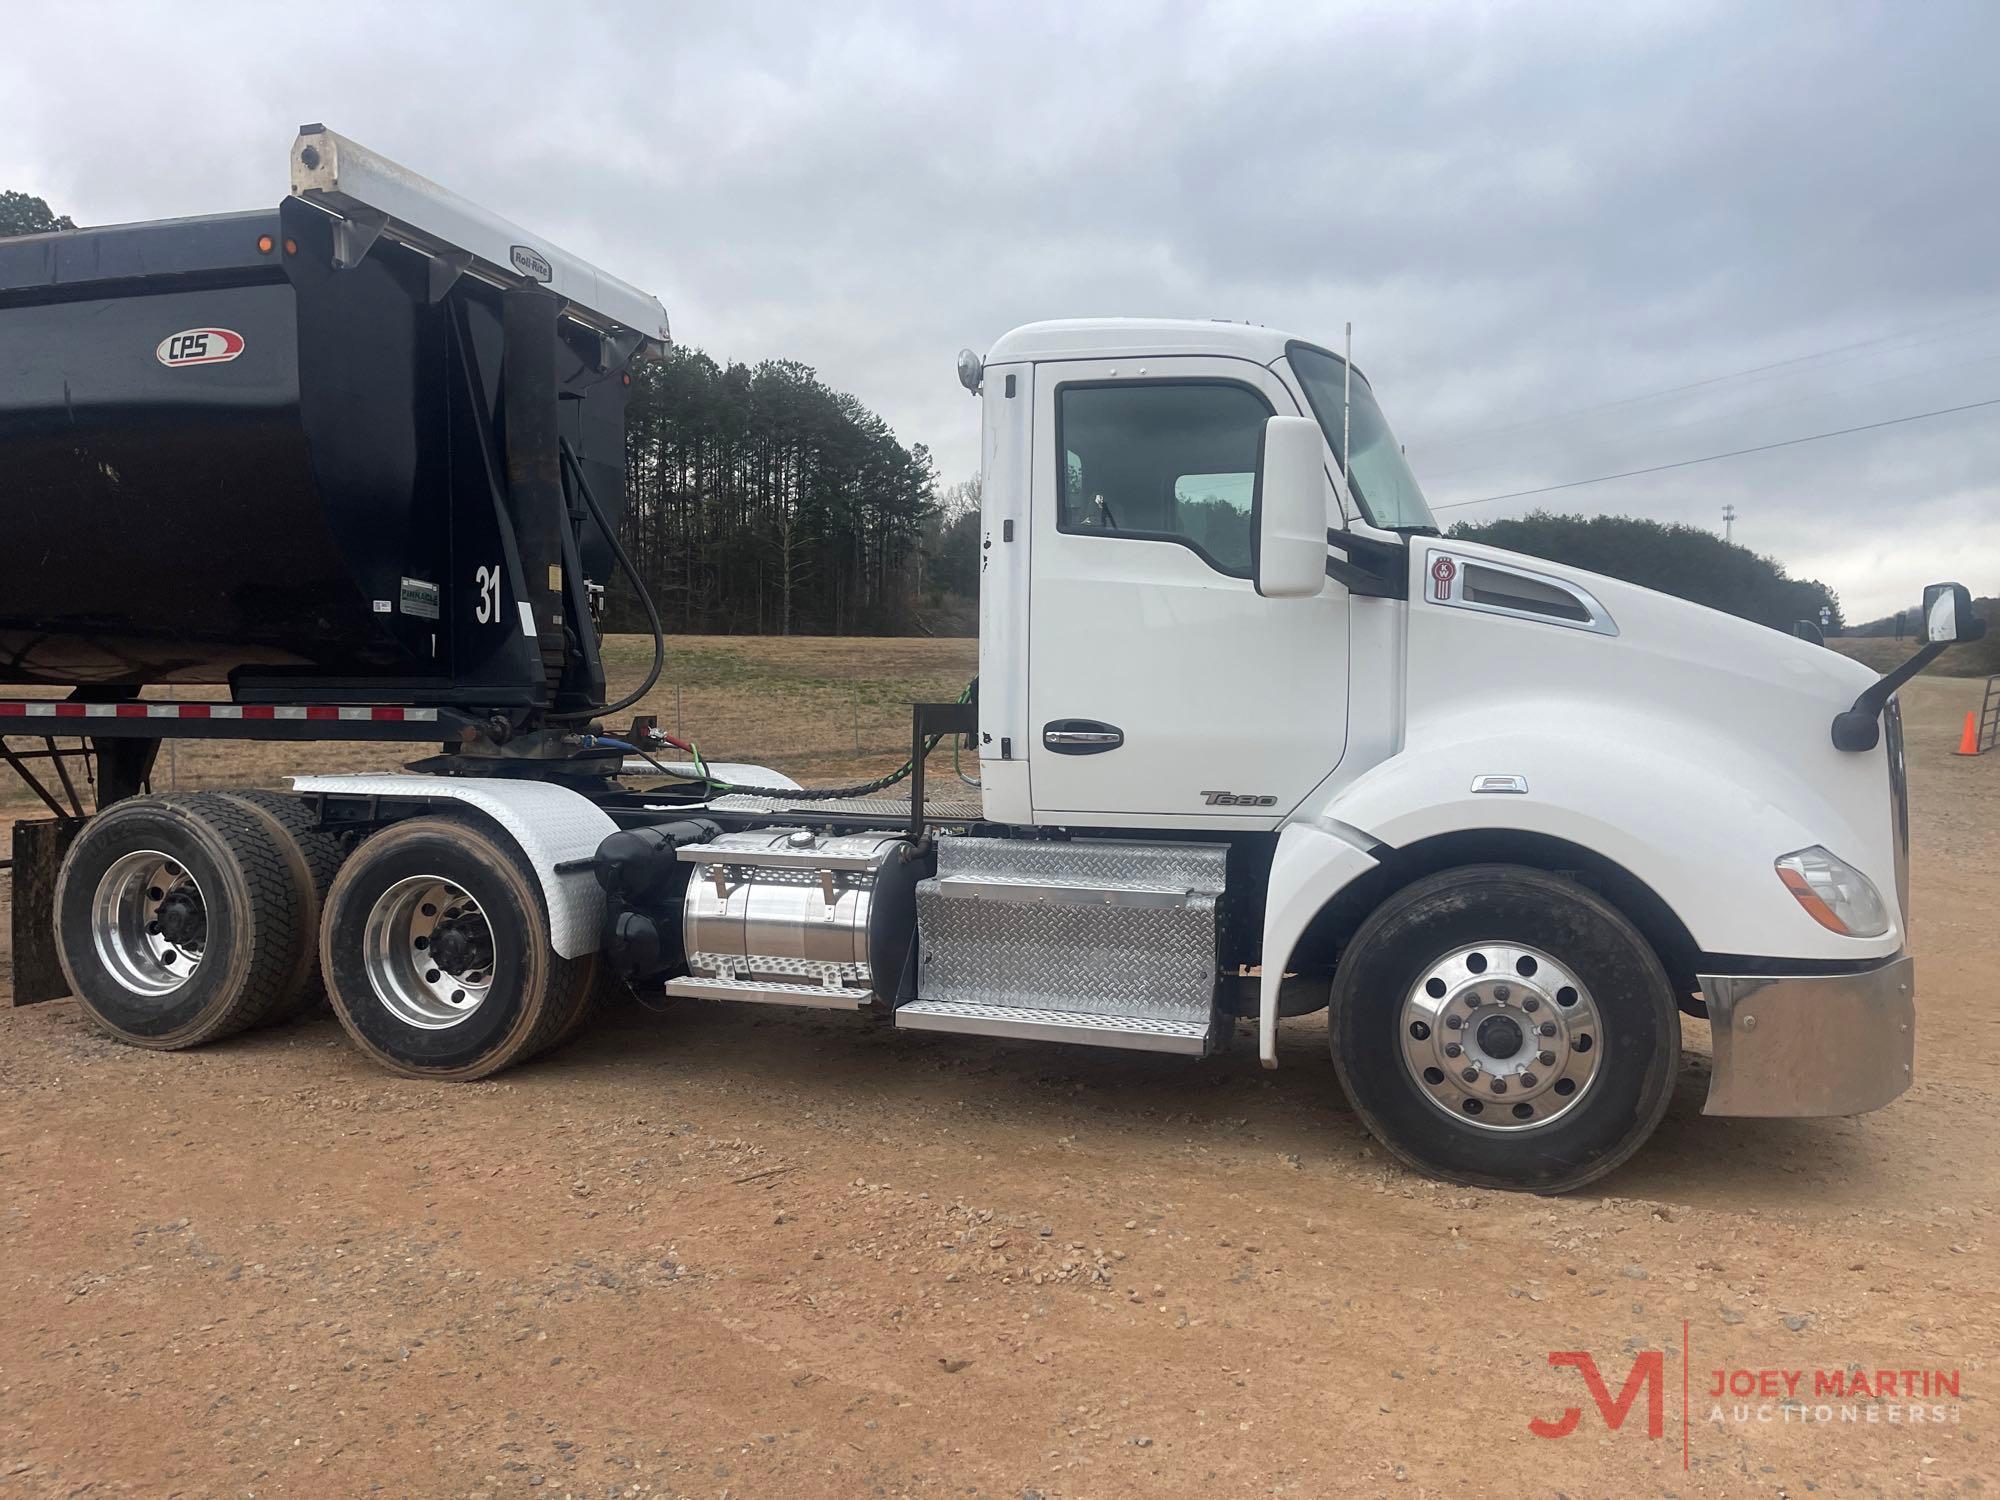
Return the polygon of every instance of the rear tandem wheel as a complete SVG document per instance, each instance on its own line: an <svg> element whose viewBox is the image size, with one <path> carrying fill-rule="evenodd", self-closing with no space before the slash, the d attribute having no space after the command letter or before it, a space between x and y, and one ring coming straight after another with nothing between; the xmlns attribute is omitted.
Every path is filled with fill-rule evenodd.
<svg viewBox="0 0 2000 1500"><path fill-rule="evenodd" d="M534 872L510 842L462 819L430 815L395 824L369 838L350 856L332 886L321 927L321 966L336 1015L357 1045L384 1068L404 1076L460 1080L480 1079L555 1046L579 1023L596 976L597 955L564 959L550 946L548 917Z"/></svg>
<svg viewBox="0 0 2000 1500"><path fill-rule="evenodd" d="M159 1050L178 1050L230 1035L273 1018L298 988L302 954L311 951L311 931L285 845L268 822L237 802L212 794L128 797L90 819L71 845L59 871L54 902L58 955L71 989L97 1023L122 1041Z"/></svg>

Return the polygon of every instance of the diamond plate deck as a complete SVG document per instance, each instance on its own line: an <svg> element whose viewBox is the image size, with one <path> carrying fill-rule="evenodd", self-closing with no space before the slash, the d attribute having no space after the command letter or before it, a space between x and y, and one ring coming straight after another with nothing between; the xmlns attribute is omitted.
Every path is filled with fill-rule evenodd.
<svg viewBox="0 0 2000 1500"><path fill-rule="evenodd" d="M900 1006L895 1013L895 1024L900 1028L1001 1036L1198 1055L1206 1051L1209 1032L1206 1022L1166 1021L1019 1007L916 1000Z"/></svg>

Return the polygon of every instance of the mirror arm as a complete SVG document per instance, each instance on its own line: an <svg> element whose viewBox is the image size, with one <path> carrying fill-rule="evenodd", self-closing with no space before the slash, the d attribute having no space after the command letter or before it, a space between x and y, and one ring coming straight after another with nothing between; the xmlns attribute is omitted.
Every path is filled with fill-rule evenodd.
<svg viewBox="0 0 2000 1500"><path fill-rule="evenodd" d="M1325 563L1325 570L1328 577L1342 584L1351 595L1386 598L1407 598L1407 584L1381 577L1349 561L1329 555Z"/></svg>
<svg viewBox="0 0 2000 1500"><path fill-rule="evenodd" d="M1832 742L1837 750L1862 752L1872 750L1879 741L1879 718L1890 697L1945 651L1952 642L1929 642L1908 659L1862 692L1849 709L1836 716L1832 722Z"/></svg>
<svg viewBox="0 0 2000 1500"><path fill-rule="evenodd" d="M1328 544L1346 551L1347 558L1327 557L1325 567L1327 575L1358 596L1403 599L1408 597L1408 560L1406 546L1357 535L1345 530L1329 528L1327 535Z"/></svg>

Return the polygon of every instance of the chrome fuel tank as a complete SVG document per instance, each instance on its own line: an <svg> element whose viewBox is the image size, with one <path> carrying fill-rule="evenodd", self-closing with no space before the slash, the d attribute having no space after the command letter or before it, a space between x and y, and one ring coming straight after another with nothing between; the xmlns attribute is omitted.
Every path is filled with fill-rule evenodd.
<svg viewBox="0 0 2000 1500"><path fill-rule="evenodd" d="M825 836L806 828L782 828L729 834L678 850L679 858L694 865L682 908L683 939L691 975L752 983L811 984L892 995L914 931L914 888L923 871L906 838L886 831Z"/></svg>

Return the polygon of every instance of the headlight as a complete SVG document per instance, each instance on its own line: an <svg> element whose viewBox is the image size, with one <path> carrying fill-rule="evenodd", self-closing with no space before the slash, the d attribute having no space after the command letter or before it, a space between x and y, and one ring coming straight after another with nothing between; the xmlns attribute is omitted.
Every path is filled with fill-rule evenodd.
<svg viewBox="0 0 2000 1500"><path fill-rule="evenodd" d="M1889 930L1889 915L1877 890L1865 876L1821 846L1814 846L1780 857L1775 863L1776 873L1807 913L1827 929L1847 937L1866 938L1881 936Z"/></svg>

